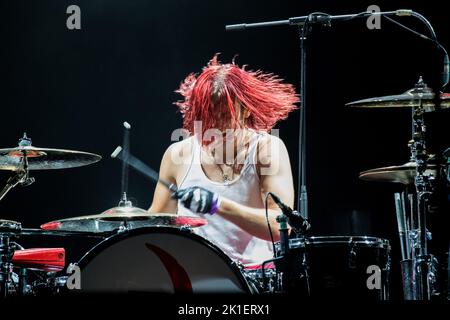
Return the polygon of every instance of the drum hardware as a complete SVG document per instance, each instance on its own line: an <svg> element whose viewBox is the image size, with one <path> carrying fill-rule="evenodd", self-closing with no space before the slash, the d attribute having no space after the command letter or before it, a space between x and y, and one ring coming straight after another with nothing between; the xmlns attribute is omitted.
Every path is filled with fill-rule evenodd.
<svg viewBox="0 0 450 320"><path fill-rule="evenodd" d="M23 150L10 150L5 154L9 157L17 157L21 159L21 166L14 170L14 174L8 179L6 185L0 194L0 202L8 192L19 184L25 186L29 186L35 181L34 178L29 177L28 166L28 152L25 147L31 147L31 141L24 132L24 136L19 141L18 147ZM34 152L30 152L30 157L38 157L42 155L41 153L32 151ZM0 170L2 167L0 165ZM0 152L1 155L1 149Z"/></svg>
<svg viewBox="0 0 450 320"><path fill-rule="evenodd" d="M14 289L13 285L14 283L13 262L13 258L15 250L18 245L14 242L18 237L21 231L21 224L18 222L7 220L0 220L0 297L6 297L10 294L12 289ZM22 273L19 275L24 276L24 274Z"/></svg>
<svg viewBox="0 0 450 320"><path fill-rule="evenodd" d="M437 102L432 91L420 77L415 87L401 95L366 99L346 104L352 107L374 108L387 107L411 107L412 137L408 145L410 150L410 161L404 165L381 168L360 172L361 180L387 182L403 184L404 191L394 194L395 205L401 252L401 267L404 298L408 300L429 300L438 295L437 282L437 275L438 263L436 257L428 253L428 242L432 236L431 232L427 229L427 219L433 209L432 205L436 176L441 173L439 164L429 164L435 158L427 152L425 136L426 128L423 114L436 110L438 105L442 108L450 108L450 95L441 93Z"/></svg>
<svg viewBox="0 0 450 320"><path fill-rule="evenodd" d="M351 269L355 269L356 267L356 260L357 256L355 251L354 248L355 244L354 246L353 238L351 237L350 236L349 242L349 246L350 248L348 258L348 267Z"/></svg>
<svg viewBox="0 0 450 320"><path fill-rule="evenodd" d="M44 296L48 295L53 296L57 294L64 294L67 290L67 284L68 276L56 276L55 274L51 274L41 279L35 281L30 285L31 289L31 294L37 296Z"/></svg>
<svg viewBox="0 0 450 320"><path fill-rule="evenodd" d="M420 300L430 300L435 293L435 288L436 284L435 277L436 272L434 272L437 261L433 256L428 253L427 240L427 236L431 236L427 229L427 218L429 215L429 204L433 191L433 177L425 174L428 162L428 154L426 150L424 112L423 102L421 98L425 95L429 94L429 90L421 77L416 85L415 92L419 95L418 104L412 108L412 137L413 143L410 144L411 160L416 162L416 174L415 181L417 210L415 210L411 220L411 225L413 229L411 231L411 255L413 262L413 273L412 277L413 281L414 298Z"/></svg>
<svg viewBox="0 0 450 320"><path fill-rule="evenodd" d="M260 265L254 265L246 266L242 268L244 274L248 280L249 283L252 284L256 292L260 294L272 294L281 292L281 274L277 270L272 262L265 261Z"/></svg>
<svg viewBox="0 0 450 320"><path fill-rule="evenodd" d="M29 271L36 271L50 273L61 271L64 267L64 261L65 253L63 248L41 248L25 249L15 241L26 233L19 222L4 220L0 220L0 296L5 297L16 295L23 296L32 293L32 287L29 283Z"/></svg>
<svg viewBox="0 0 450 320"><path fill-rule="evenodd" d="M14 252L14 245L11 240L14 239L17 233L17 228L20 228L20 224L18 222L17 225L14 229L8 231L6 226L1 227L2 231L0 233L0 297L7 297L9 293L11 281L12 281L12 267L13 269L12 260ZM8 221L6 225L11 225L13 221ZM3 224L0 219L0 225Z"/></svg>

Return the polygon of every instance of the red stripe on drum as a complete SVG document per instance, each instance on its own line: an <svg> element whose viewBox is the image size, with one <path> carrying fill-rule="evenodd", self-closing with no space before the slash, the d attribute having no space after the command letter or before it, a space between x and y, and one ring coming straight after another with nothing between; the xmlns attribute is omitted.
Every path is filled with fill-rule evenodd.
<svg viewBox="0 0 450 320"><path fill-rule="evenodd" d="M189 277L186 271L178 262L175 258L166 251L154 245L145 242L146 247L158 256L158 257L164 265L170 276L174 289L175 293L192 293L192 285Z"/></svg>

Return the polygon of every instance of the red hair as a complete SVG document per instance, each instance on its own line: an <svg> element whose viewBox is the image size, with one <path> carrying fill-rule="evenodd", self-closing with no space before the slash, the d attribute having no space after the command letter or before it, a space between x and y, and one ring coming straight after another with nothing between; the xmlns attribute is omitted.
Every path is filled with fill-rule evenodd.
<svg viewBox="0 0 450 320"><path fill-rule="evenodd" d="M202 136L206 130L213 128L223 129L224 118L229 128L233 128L242 124L235 111L235 101L239 102L242 107L250 113L249 117L245 121L245 127L259 131L270 131L279 120L286 119L289 113L298 107L294 104L300 101L295 91L294 86L290 84L282 83L282 80L273 74L265 73L261 71L247 71L243 65L242 69L234 63L234 58L231 64L222 64L217 60L217 53L203 69L200 75L191 74L181 83L180 87L176 92L181 94L185 99L175 103L179 108L183 116L183 127L193 134L194 130L194 121L202 121Z"/></svg>

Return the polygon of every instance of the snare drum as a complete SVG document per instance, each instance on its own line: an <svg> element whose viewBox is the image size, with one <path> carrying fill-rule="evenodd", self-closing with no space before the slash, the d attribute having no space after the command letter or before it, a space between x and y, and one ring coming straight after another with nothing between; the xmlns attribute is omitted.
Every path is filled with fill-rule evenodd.
<svg viewBox="0 0 450 320"><path fill-rule="evenodd" d="M298 293L308 295L312 297L345 298L368 299L385 300L389 298L390 246L388 240L373 237L361 236L321 236L302 239L290 239L290 251L287 258L291 266L293 261L296 265L295 271L302 273L296 278L303 279L301 287L294 288ZM280 244L277 242L276 249L277 256L280 256Z"/></svg>
<svg viewBox="0 0 450 320"><path fill-rule="evenodd" d="M193 233L188 229L168 227L147 227L132 230L117 234L101 242L86 254L79 262L81 292L146 292L179 293L255 293L243 275L242 268L228 257L216 246L207 240Z"/></svg>

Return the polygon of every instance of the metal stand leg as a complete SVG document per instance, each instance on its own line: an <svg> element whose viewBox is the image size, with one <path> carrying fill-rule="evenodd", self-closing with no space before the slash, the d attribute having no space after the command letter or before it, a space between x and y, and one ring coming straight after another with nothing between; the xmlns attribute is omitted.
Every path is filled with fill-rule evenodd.
<svg viewBox="0 0 450 320"><path fill-rule="evenodd" d="M437 259L432 255L428 253L428 241L432 234L427 229L427 218L429 215L429 206L433 191L433 177L426 174L428 164L429 156L426 150L425 135L426 128L424 120L424 111L420 99L428 89L421 77L415 88L411 93L417 95L420 104L412 109L412 139L410 143L411 157L411 161L416 163L416 174L414 184L415 188L414 192L407 187L404 193L395 193L395 201L402 257L401 266L404 300L430 300L432 296L438 293L436 279L438 266ZM409 224L407 220L409 211Z"/></svg>
<svg viewBox="0 0 450 320"><path fill-rule="evenodd" d="M14 251L10 244L10 235L0 234L0 297L7 297L9 290L9 284L11 280L12 263L11 263Z"/></svg>

